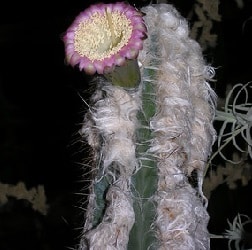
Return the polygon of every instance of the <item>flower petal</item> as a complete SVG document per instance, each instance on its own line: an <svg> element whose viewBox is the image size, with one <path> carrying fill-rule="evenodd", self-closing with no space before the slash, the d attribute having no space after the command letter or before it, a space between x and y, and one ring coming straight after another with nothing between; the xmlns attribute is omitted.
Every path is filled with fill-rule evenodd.
<svg viewBox="0 0 252 250"><path fill-rule="evenodd" d="M66 57L68 62L73 66L79 63L79 68L89 74L95 74L93 73L103 74L105 69L123 65L126 59L132 59L136 58L140 50L143 46L143 41L146 37L146 27L142 18L143 14L130 5L123 2L117 2L113 4L105 4L101 3L92 5L77 16L71 26L67 30L63 38L65 45Z"/></svg>

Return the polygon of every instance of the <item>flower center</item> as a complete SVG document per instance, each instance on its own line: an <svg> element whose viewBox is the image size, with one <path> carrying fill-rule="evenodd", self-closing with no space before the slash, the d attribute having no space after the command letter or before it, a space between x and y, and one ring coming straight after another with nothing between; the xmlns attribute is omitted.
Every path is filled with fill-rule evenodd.
<svg viewBox="0 0 252 250"><path fill-rule="evenodd" d="M117 53L123 46L127 44L131 36L132 32L132 26L130 21L124 14L117 11L110 12L106 8L104 13L100 13L96 12L88 19L80 23L75 33L74 47L77 52L82 56L88 57L91 61L98 60L102 60L112 55Z"/></svg>

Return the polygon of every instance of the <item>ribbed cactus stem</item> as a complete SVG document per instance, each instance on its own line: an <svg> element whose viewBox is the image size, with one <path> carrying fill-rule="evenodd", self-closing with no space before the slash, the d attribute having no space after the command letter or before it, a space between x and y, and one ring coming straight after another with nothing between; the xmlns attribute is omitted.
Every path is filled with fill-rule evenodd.
<svg viewBox="0 0 252 250"><path fill-rule="evenodd" d="M155 42L152 38L145 42L145 47L139 57L145 68L156 58L159 64L154 66L156 70L155 92L156 98L156 115L151 119L150 127L153 131L152 144L150 150L154 155L157 161L158 175L158 182L155 200L157 205L155 226L159 245L156 249L182 250L199 249L210 249L207 227L209 217L206 210L206 201L202 193L202 178L206 160L210 153L215 134L212 124L214 107L213 92L206 81L209 77L209 71L203 59L200 46L194 41L188 37L188 28L186 20L170 5L162 4L144 7L142 11L146 13L145 20L149 37L155 36Z"/></svg>
<svg viewBox="0 0 252 250"><path fill-rule="evenodd" d="M92 99L93 104L90 107L90 111L86 116L81 132L87 139L89 144L93 149L95 153L96 168L94 170L94 179L90 188L89 202L86 214L86 220L79 249L101 250L118 249L123 250L127 248L129 232L133 225L135 220L130 187L130 179L136 167L135 146L135 131L137 123L137 113L140 107L139 91L137 89L128 91L120 87L114 86L109 83L102 78L97 78L98 85Z"/></svg>
<svg viewBox="0 0 252 250"><path fill-rule="evenodd" d="M155 114L155 97L153 94L153 84L151 79L154 73L152 70L143 68L142 71L143 81L142 86L142 108L138 115L139 127L137 130L137 143L136 152L139 162L139 168L132 178L132 192L134 199L135 223L130 234L128 249L132 250L136 249L141 250L148 249L155 244L155 232L151 228L154 221L155 213L155 207L153 198L157 187L157 173L156 164L154 159L149 151L152 138L152 134L149 126L151 117Z"/></svg>
<svg viewBox="0 0 252 250"><path fill-rule="evenodd" d="M187 22L171 4L156 4L142 8L148 37L144 42L143 47L138 56L138 61L130 61L125 67L130 71L124 71L124 67L118 68L112 73L96 79L96 90L92 96L89 111L85 117L83 127L80 131L94 151L94 163L85 223L79 249L103 250L145 250L149 249L170 250L210 250L210 240L207 228L209 217L207 211L207 200L202 191L203 175L215 136L213 125L215 106L215 95L208 82L213 75L214 70L206 65L199 44L190 38ZM139 73L138 63L142 65Z"/></svg>
<svg viewBox="0 0 252 250"><path fill-rule="evenodd" d="M131 196L129 194L129 186L127 181L125 178L121 178L116 182L118 184L110 185L108 190L106 190L106 201L109 203L105 210L102 220L96 227L86 233L85 236L86 242L84 246L83 243L80 249L98 250L102 249L107 250L126 250L127 248L129 232L134 222L134 213Z"/></svg>

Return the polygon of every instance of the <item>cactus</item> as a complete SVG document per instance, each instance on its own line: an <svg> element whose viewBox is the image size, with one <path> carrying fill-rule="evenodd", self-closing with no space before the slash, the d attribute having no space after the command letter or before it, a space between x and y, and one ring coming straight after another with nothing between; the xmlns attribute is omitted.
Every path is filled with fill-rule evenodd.
<svg viewBox="0 0 252 250"><path fill-rule="evenodd" d="M188 23L171 4L155 4L143 7L140 12L123 3L105 5L94 5L89 10L91 14L83 13L65 35L66 52L69 63L73 65L79 64L79 68L90 74L96 73L95 80L96 88L90 100L89 109L84 118L83 126L80 133L93 149L95 166L92 170L92 177L84 226L78 250L91 249L132 249L143 250L150 249L171 250L210 249L209 235L207 229L209 217L207 211L207 200L202 191L203 176L206 162L211 152L211 148L215 138L215 131L212 126L215 110L215 94L208 83L213 76L214 70L205 64L200 45L188 36ZM87 16L105 18L109 28L106 34L94 33L101 37L102 45L97 44L89 49L99 49L99 57L94 58L94 54L80 51L81 45L75 43L81 39L80 28L90 25ZM114 18L114 13L124 20L128 20L122 29L132 29L131 35L125 40L125 44L119 47L125 33L115 28L118 17ZM108 42L112 45L106 47L106 52L100 52ZM79 37L73 39L76 29ZM82 19L83 25L77 24ZM112 53L107 53L108 47ZM107 34L112 38L106 39Z"/></svg>

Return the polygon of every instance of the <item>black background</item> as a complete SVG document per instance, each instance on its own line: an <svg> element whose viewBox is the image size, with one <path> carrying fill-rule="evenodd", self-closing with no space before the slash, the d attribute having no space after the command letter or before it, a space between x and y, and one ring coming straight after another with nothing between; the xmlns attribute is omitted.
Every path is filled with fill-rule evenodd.
<svg viewBox="0 0 252 250"><path fill-rule="evenodd" d="M61 250L73 247L78 243L80 232L79 228L83 221L83 211L80 209L82 198L74 193L79 193L86 184L82 177L83 172L80 162L87 156L87 152L81 150L76 134L81 125L82 117L86 107L80 97L87 99L90 94L85 92L88 88L89 78L79 71L68 66L64 62L64 46L61 38L63 33L71 23L76 15L94 1L48 1L1 1L0 6L0 182L4 183L15 184L21 181L25 183L28 189L40 185L44 185L49 207L48 215L44 216L32 210L31 206L23 200L10 199L8 203L0 207L0 250ZM247 0L243 9L238 9L234 0L220 0L220 12L223 20L219 23L215 23L214 30L218 36L218 42L216 47L207 49L204 54L209 63L216 68L216 81L212 86L220 97L224 98L226 84L246 83L252 80L252 69L251 65L252 51L251 40L252 24L252 1ZM209 202L209 212L211 217L209 228L212 233L222 233L227 226L226 219L232 219L239 212L252 216L251 206L251 184L233 191L229 190L224 186L217 189ZM170 2L186 17L195 1L175 0ZM212 240L212 249L227 249L227 240ZM143 1L130 1L138 7L148 3Z"/></svg>

